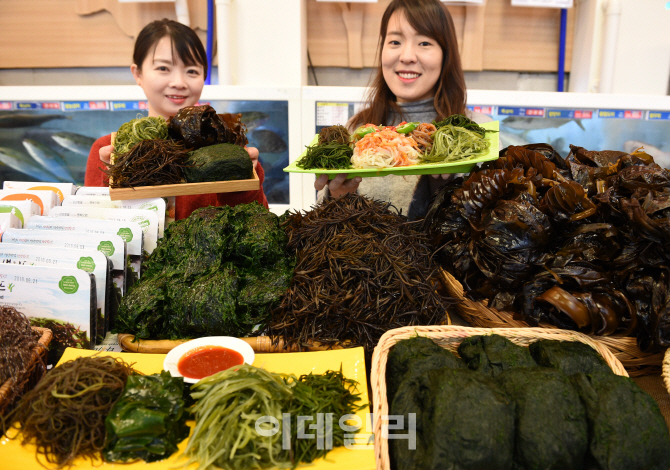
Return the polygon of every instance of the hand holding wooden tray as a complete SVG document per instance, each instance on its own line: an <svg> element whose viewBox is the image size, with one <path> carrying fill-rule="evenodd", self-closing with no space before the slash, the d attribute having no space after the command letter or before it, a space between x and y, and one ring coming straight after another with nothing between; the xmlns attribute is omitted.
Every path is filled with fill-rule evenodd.
<svg viewBox="0 0 670 470"><path fill-rule="evenodd" d="M215 193L221 193L256 190L260 189L260 181L255 168L253 170L253 178L249 179L195 183L185 183L149 186L115 188L111 186L112 182L110 178L110 196L111 200L119 200L140 199L158 197L193 195ZM113 144L116 133L112 133L112 144Z"/></svg>

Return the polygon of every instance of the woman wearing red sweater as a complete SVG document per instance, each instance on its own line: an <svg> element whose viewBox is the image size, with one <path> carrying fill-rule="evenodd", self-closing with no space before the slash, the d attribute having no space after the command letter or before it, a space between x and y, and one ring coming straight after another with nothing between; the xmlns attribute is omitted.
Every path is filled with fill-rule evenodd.
<svg viewBox="0 0 670 470"><path fill-rule="evenodd" d="M192 29L175 21L165 19L149 23L140 33L135 43L131 71L138 85L143 89L149 103L149 116L161 116L166 119L176 114L182 108L195 105L201 96L207 71L207 60L205 51L201 41ZM247 150L252 160L261 184L259 190L228 193L181 196L176 197L175 219L182 219L187 217L197 208L209 206L229 206L256 201L268 208L268 203L262 188L264 172L258 160L258 150L250 146ZM108 186L107 176L104 171L112 153L111 134L98 139L93 145L89 154L85 178L85 186Z"/></svg>

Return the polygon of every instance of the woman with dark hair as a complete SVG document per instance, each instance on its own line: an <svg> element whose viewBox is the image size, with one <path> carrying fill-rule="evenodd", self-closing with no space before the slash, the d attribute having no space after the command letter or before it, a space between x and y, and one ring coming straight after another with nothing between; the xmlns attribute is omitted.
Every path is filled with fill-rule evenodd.
<svg viewBox="0 0 670 470"><path fill-rule="evenodd" d="M137 83L145 93L148 103L149 116L160 116L167 120L182 108L196 105L201 96L208 67L205 50L199 38L191 28L172 20L164 19L150 23L142 29L135 42L131 71ZM240 192L176 197L174 219L182 219L188 217L194 209L209 206L234 205L256 201L268 208L268 203L262 188L264 177L264 172L258 160L258 150L250 146L247 150L254 165L260 181L260 189L255 191L246 191ZM85 186L107 186L104 162L109 162L113 148L110 134L100 138L95 142L90 150L85 177Z"/></svg>
<svg viewBox="0 0 670 470"><path fill-rule="evenodd" d="M471 113L466 110L466 88L453 21L447 8L437 0L393 0L385 11L381 22L377 72L372 82L365 108L353 117L348 124L350 131L366 123L386 125L395 125L403 121L429 122L443 119L454 114L464 114L478 122L491 121L490 117L480 114ZM412 176L388 176L362 179L358 177L347 180L346 175L342 174L329 181L324 174L315 181L315 188L319 190L318 201L330 196L337 196L356 191L371 197L391 202L412 220L424 217L431 196L450 175Z"/></svg>

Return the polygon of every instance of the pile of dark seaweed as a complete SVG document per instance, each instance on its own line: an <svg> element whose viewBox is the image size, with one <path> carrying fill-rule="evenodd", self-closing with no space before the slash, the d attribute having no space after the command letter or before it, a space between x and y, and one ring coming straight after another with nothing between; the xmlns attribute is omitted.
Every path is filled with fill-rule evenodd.
<svg viewBox="0 0 670 470"><path fill-rule="evenodd" d="M274 310L268 333L276 339L283 338L288 345L305 344L311 341L332 345L337 343L364 347L369 355L385 331L403 326L445 324L448 318L446 309L455 300L438 290L438 268L432 258L434 248L416 223L411 223L388 204L353 194L339 198L332 199L304 214L299 212L291 214L284 226L289 239L286 252L297 257L293 280L278 308Z"/></svg>
<svg viewBox="0 0 670 470"><path fill-rule="evenodd" d="M501 151L499 159L486 164L464 181L460 177L437 193L424 224L440 248L439 257L443 267L462 283L468 297L474 300L488 299L492 308L519 313L531 325L547 323L563 328L599 335L635 335L640 349L645 352L657 351L670 345L670 256L664 246L670 241L670 172L654 163L653 158L644 152L590 151L574 146L565 160L548 144L532 144L522 147L511 146Z"/></svg>

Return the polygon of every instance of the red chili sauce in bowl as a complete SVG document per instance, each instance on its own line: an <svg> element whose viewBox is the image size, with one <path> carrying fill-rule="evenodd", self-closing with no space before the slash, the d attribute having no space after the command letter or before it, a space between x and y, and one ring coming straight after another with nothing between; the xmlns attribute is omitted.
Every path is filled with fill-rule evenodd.
<svg viewBox="0 0 670 470"><path fill-rule="evenodd" d="M178 370L181 375L195 379L200 379L237 365L243 364L244 360L243 355L234 350L219 346L202 346L193 349L182 356L178 362Z"/></svg>

